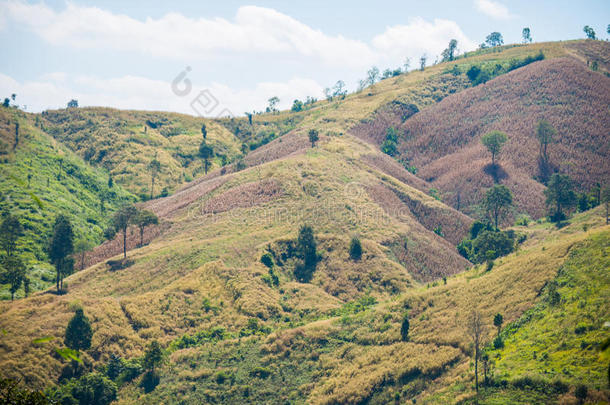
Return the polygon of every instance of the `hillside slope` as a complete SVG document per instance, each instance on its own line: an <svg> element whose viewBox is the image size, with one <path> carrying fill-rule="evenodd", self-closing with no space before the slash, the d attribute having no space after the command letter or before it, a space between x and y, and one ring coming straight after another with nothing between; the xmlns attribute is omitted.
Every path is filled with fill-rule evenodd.
<svg viewBox="0 0 610 405"><path fill-rule="evenodd" d="M544 214L543 177L539 163L539 143L536 137L536 127L540 120L547 120L557 131L554 142L549 146L549 162L555 169L570 175L584 192L597 184L606 182L610 175L610 166L606 163L610 152L608 133L610 123L607 107L610 102L610 78L600 73L592 71L583 63L573 58L555 58L534 63L448 97L436 104L404 119L405 108L386 109L375 115L372 122L359 125L352 132L379 145L383 142L387 127L394 126L399 134L398 148L400 157L419 169L417 175L442 191L445 202L471 215L476 213L476 205L485 189L493 185L495 176L512 190L515 196L518 210L537 218ZM481 136L492 130L500 130L508 134L508 140L499 157L500 168L496 174L492 173L489 154L480 141ZM605 44L606 50L610 54L610 45Z"/></svg>
<svg viewBox="0 0 610 405"><path fill-rule="evenodd" d="M41 130L36 124L35 116L10 108L0 108L0 206L0 212L4 215L9 213L19 217L25 233L19 240L18 248L27 264L33 268L28 272L32 282L31 289L35 291L48 287L54 281L54 271L48 261L46 253L46 246L56 215L63 214L68 216L73 223L76 239L87 239L96 244L103 242L102 232L108 225L108 213L114 210L123 201L134 200L133 196L117 185L108 188L108 176L105 171L91 167L75 154ZM1 299L11 298L4 284L0 294ZM23 291L19 290L16 297L23 297ZM19 127L17 138L15 128L18 123Z"/></svg>

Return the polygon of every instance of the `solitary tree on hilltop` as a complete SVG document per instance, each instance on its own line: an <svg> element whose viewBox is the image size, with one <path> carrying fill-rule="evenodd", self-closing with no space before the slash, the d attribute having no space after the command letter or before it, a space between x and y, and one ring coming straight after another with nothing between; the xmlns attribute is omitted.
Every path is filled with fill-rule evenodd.
<svg viewBox="0 0 610 405"><path fill-rule="evenodd" d="M594 40L598 38L596 38L596 34L593 28L587 25L586 24L583 28L583 30L589 40L590 39Z"/></svg>
<svg viewBox="0 0 610 405"><path fill-rule="evenodd" d="M576 194L573 187L572 181L569 176L562 174L555 173L551 177L547 188L544 192L547 206L553 207L554 211L551 215L551 221L558 222L566 218L564 210L572 207L577 203Z"/></svg>
<svg viewBox="0 0 610 405"><path fill-rule="evenodd" d="M129 225L133 224L138 213L138 209L132 204L127 204L120 207L115 213L112 219L112 224L115 232L122 231L123 235L123 246L124 258L126 258L126 239L127 229Z"/></svg>
<svg viewBox="0 0 610 405"><path fill-rule="evenodd" d="M532 41L530 29L531 28L525 27L522 32L522 41L524 44L527 43L531 43Z"/></svg>
<svg viewBox="0 0 610 405"><path fill-rule="evenodd" d="M312 148L315 147L316 142L319 140L319 134L317 130L315 129L311 129L308 134L309 138L310 143L311 141Z"/></svg>
<svg viewBox="0 0 610 405"><path fill-rule="evenodd" d="M85 350L90 349L93 332L88 318L84 313L82 308L77 308L75 314L69 322L66 328L65 334L64 343L68 348L79 351L80 350Z"/></svg>
<svg viewBox="0 0 610 405"><path fill-rule="evenodd" d="M451 39L449 43L447 48L443 51L441 55L442 57L442 61L453 61L457 47L457 40L455 39Z"/></svg>
<svg viewBox="0 0 610 405"><path fill-rule="evenodd" d="M73 253L74 248L73 243L74 236L72 226L69 220L64 215L59 215L56 219L53 229L53 233L49 247L49 256L56 269L56 287L58 292L60 289L60 282L63 288L63 275L71 272L70 266L73 266L73 260L69 260L69 256Z"/></svg>
<svg viewBox="0 0 610 405"><path fill-rule="evenodd" d="M496 157L500 152L503 146L506 142L508 138L506 134L500 131L494 130L484 135L481 139L482 144L489 150L492 155L492 167L496 165L495 161Z"/></svg>
<svg viewBox="0 0 610 405"><path fill-rule="evenodd" d="M140 242L139 246L142 247L143 245L143 236L144 230L147 226L154 225L158 224L158 217L151 211L142 209L144 210L139 210L135 218L134 219L134 223L138 226L140 233Z"/></svg>
<svg viewBox="0 0 610 405"><path fill-rule="evenodd" d="M501 33L497 32L491 32L486 38L485 42L487 46L491 47L500 46L504 44L503 38Z"/></svg>
<svg viewBox="0 0 610 405"><path fill-rule="evenodd" d="M157 175L160 172L161 168L161 163L155 158L149 163L148 167L151 173L151 190L150 197L152 200L154 193L154 185L155 179Z"/></svg>
<svg viewBox="0 0 610 405"><path fill-rule="evenodd" d="M542 120L538 123L536 135L540 143L540 149L539 153L541 158L545 161L548 161L548 157L547 150L548 145L553 142L553 139L556 134L556 130L551 126L551 124L544 120Z"/></svg>
<svg viewBox="0 0 610 405"><path fill-rule="evenodd" d="M484 203L485 207L494 221L496 230L498 230L498 224L503 218L503 217L512 204L513 198L511 191L505 185L494 185L493 187L487 190Z"/></svg>

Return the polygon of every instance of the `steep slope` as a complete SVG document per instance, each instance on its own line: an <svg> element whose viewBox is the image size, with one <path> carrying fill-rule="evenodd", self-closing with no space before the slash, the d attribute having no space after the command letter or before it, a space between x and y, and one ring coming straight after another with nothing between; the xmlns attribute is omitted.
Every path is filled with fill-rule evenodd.
<svg viewBox="0 0 610 405"><path fill-rule="evenodd" d="M96 244L103 240L102 233L108 222L108 213L115 209L123 200L134 200L133 196L118 186L108 187L108 177L106 171L90 167L67 148L56 141L37 126L38 116L10 108L0 108L0 211L3 217L9 213L19 217L24 229L24 234L19 240L18 250L31 268L28 273L32 281L31 289L35 291L49 286L54 281L54 272L46 256L46 243L57 215L64 214L73 222L76 239L87 239ZM2 285L1 299L11 298L6 285ZM16 297L23 297L23 291L19 290Z"/></svg>
<svg viewBox="0 0 610 405"><path fill-rule="evenodd" d="M204 173L204 164L202 159L198 157L198 148L203 139L201 128L206 125L206 142L213 147L215 155L211 162L211 170L233 160L240 152L240 142L221 125L214 121L176 113L136 111L124 111L107 108L72 108L42 112L41 121L47 132L69 147L92 165L106 168L117 182L135 194L140 195L145 199L149 197L151 190L151 175L147 165L155 158L161 163L161 169L155 181L154 192L155 196L172 192L181 185Z"/></svg>
<svg viewBox="0 0 610 405"><path fill-rule="evenodd" d="M498 77L486 83L450 96L435 105L413 115L407 107L380 110L374 117L373 122L362 124L352 130L359 136L378 144L383 142L387 127L394 126L398 132L400 157L416 167L420 177L442 191L445 202L472 215L484 189L493 185L495 176L513 191L519 211L538 217L544 213L543 178L539 162L539 143L536 137L536 125L541 120L546 120L558 130L555 140L549 147L549 160L552 167L573 177L581 189L587 191L597 183L604 183L610 175L607 159L610 154L610 141L607 134L610 123L606 107L610 102L610 78L591 70L581 62L572 58L557 58L534 63ZM500 155L500 168L496 174L491 168L489 154L480 142L481 136L492 130L500 130L508 134L508 141ZM610 53L610 45L604 44L606 52Z"/></svg>

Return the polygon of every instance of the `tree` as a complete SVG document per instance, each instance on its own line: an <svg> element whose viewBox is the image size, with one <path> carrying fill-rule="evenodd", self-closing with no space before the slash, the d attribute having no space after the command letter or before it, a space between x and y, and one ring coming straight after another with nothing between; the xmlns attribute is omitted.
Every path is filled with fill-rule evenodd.
<svg viewBox="0 0 610 405"><path fill-rule="evenodd" d="M610 218L609 213L610 215L610 186L607 186L602 189L601 194L601 201L605 204L606 216L606 224L609 224Z"/></svg>
<svg viewBox="0 0 610 405"><path fill-rule="evenodd" d="M513 201L513 197L511 192L505 185L494 185L493 187L487 190L485 198L484 205L491 216L493 218L496 230L498 230L498 224L502 219L507 210L509 209Z"/></svg>
<svg viewBox="0 0 610 405"><path fill-rule="evenodd" d="M529 43L533 42L532 41L530 28L526 27L522 29L522 41L524 44Z"/></svg>
<svg viewBox="0 0 610 405"><path fill-rule="evenodd" d="M295 99L291 108L291 111L295 112L299 112L303 110L303 102L297 99Z"/></svg>
<svg viewBox="0 0 610 405"><path fill-rule="evenodd" d="M70 265L73 265L73 261L68 260L68 257L72 254L74 249L73 242L74 236L72 226L68 218L62 215L58 215L53 228L53 233L49 247L49 257L56 269L56 287L58 292L60 289L60 282L63 289L63 275L70 272Z"/></svg>
<svg viewBox="0 0 610 405"><path fill-rule="evenodd" d="M596 40L596 34L593 28L587 25L586 24L583 28L583 30L586 35L588 39Z"/></svg>
<svg viewBox="0 0 610 405"><path fill-rule="evenodd" d="M213 148L204 141L200 144L199 151L199 157L203 158L204 164L204 168L206 175L208 172L210 164L210 160L213 156L214 155Z"/></svg>
<svg viewBox="0 0 610 405"><path fill-rule="evenodd" d="M447 48L441 53L442 59L442 61L453 61L454 59L454 55L456 51L457 47L457 40L455 39L451 39L449 43Z"/></svg>
<svg viewBox="0 0 610 405"><path fill-rule="evenodd" d="M362 254L362 248L361 243L358 237L353 237L351 240L350 244L349 253L351 259L357 261L361 260Z"/></svg>
<svg viewBox="0 0 610 405"><path fill-rule="evenodd" d="M379 69L375 66L372 66L367 72L367 81L369 85L373 85L374 84L378 81L380 72L379 73Z"/></svg>
<svg viewBox="0 0 610 405"><path fill-rule="evenodd" d="M411 61L409 57L407 57L406 56L405 61L403 64L403 72L406 73L407 73L410 66Z"/></svg>
<svg viewBox="0 0 610 405"><path fill-rule="evenodd" d="M574 396L578 399L578 404L583 404L586 399L588 395L588 390L587 386L583 384L580 384L576 387Z"/></svg>
<svg viewBox="0 0 610 405"><path fill-rule="evenodd" d="M277 105L279 104L280 100L277 96L275 96L268 99L269 106L267 108L267 112L276 112L277 110Z"/></svg>
<svg viewBox="0 0 610 405"><path fill-rule="evenodd" d="M137 214L134 219L134 224L138 226L140 233L140 242L139 246L142 247L143 245L143 236L144 230L147 226L154 225L158 224L158 217L151 211L143 209L144 210L139 210Z"/></svg>
<svg viewBox="0 0 610 405"><path fill-rule="evenodd" d="M115 232L122 231L123 235L123 246L124 258L126 258L126 239L127 229L129 225L133 224L137 214L138 214L138 209L132 204L125 204L118 209L115 213L112 219L112 225Z"/></svg>
<svg viewBox="0 0 610 405"><path fill-rule="evenodd" d="M90 349L93 332L88 318L84 313L83 308L78 308L66 327L64 343L68 348L78 351L83 350Z"/></svg>
<svg viewBox="0 0 610 405"><path fill-rule="evenodd" d="M468 320L467 326L469 335L472 339L474 347L475 373L475 387L478 396L479 387L478 380L478 363L480 356L480 349L482 342L483 336L485 332L485 326L483 322L481 314L477 310L473 310L470 314Z"/></svg>
<svg viewBox="0 0 610 405"><path fill-rule="evenodd" d="M10 214L8 214L3 220L0 226L0 246L4 251L6 256L12 256L15 252L17 240L21 235L23 231L23 228L18 218Z"/></svg>
<svg viewBox="0 0 610 405"><path fill-rule="evenodd" d="M254 113L246 112L245 115L247 116L248 120L250 126L252 126L253 114Z"/></svg>
<svg viewBox="0 0 610 405"><path fill-rule="evenodd" d="M500 335L501 327L503 323L503 316L499 313L498 313L494 316L493 321L494 326L498 329L498 336Z"/></svg>
<svg viewBox="0 0 610 405"><path fill-rule="evenodd" d="M334 86L333 91L331 97L331 101L333 97L339 97L343 100L347 94L346 86L344 81L340 80L338 80Z"/></svg>
<svg viewBox="0 0 610 405"><path fill-rule="evenodd" d="M308 134L309 138L310 143L311 141L312 147L312 148L315 147L316 142L319 140L319 134L317 130L315 129L311 129Z"/></svg>
<svg viewBox="0 0 610 405"><path fill-rule="evenodd" d="M74 253L78 255L79 259L79 263L78 267L81 271L84 267L85 261L85 256L87 252L93 249L94 245L89 239L80 239L75 242L74 248Z"/></svg>
<svg viewBox="0 0 610 405"><path fill-rule="evenodd" d="M56 394L60 399L60 403L74 405L108 405L116 399L117 395L117 386L113 381L97 372L93 372L84 375L78 379L72 379L66 384L58 386L55 390Z"/></svg>
<svg viewBox="0 0 610 405"><path fill-rule="evenodd" d="M151 200L153 198L154 186L155 179L157 175L160 171L161 169L161 165L159 161L155 158L149 163L148 167L151 173L151 191L150 196Z"/></svg>
<svg viewBox="0 0 610 405"><path fill-rule="evenodd" d="M401 326L401 340L406 343L409 339L409 330L410 326L408 316L409 315L405 313L403 317L402 323Z"/></svg>
<svg viewBox="0 0 610 405"><path fill-rule="evenodd" d="M8 108L10 105L10 99L8 98L4 98L3 103L3 107Z"/></svg>
<svg viewBox="0 0 610 405"><path fill-rule="evenodd" d="M71 99L67 104L67 108L77 108L78 106L78 101L75 99Z"/></svg>
<svg viewBox="0 0 610 405"><path fill-rule="evenodd" d="M482 144L489 150L492 155L492 166L495 166L495 158L500 152L503 146L507 140L507 135L504 133L496 130L488 133L484 135L481 139Z"/></svg>
<svg viewBox="0 0 610 405"><path fill-rule="evenodd" d="M297 264L295 268L295 275L298 280L302 282L306 282L310 281L316 268L318 259L317 252L317 244L313 233L313 229L308 225L303 225L299 231L296 247L297 253L302 262Z"/></svg>
<svg viewBox="0 0 610 405"><path fill-rule="evenodd" d="M153 340L148 346L143 359L142 364L145 370L153 373L155 372L155 368L162 364L164 356L162 348L157 340Z"/></svg>
<svg viewBox="0 0 610 405"><path fill-rule="evenodd" d="M486 37L485 44L490 47L500 46L504 44L502 34L498 32L492 32Z"/></svg>
<svg viewBox="0 0 610 405"><path fill-rule="evenodd" d="M576 194L573 187L572 181L569 176L561 174L555 173L550 178L547 189L544 191L547 206L554 208L554 213L551 214L551 221L558 222L566 218L564 211L562 210L572 208L576 203Z"/></svg>
<svg viewBox="0 0 610 405"><path fill-rule="evenodd" d="M207 129L205 123L203 123L201 129L202 136L204 140L207 138Z"/></svg>
<svg viewBox="0 0 610 405"><path fill-rule="evenodd" d="M551 124L544 120L542 120L538 123L536 135L540 143L540 149L539 153L541 158L545 161L548 161L548 157L547 150L548 145L553 142L553 139L556 134L556 130L551 126Z"/></svg>
<svg viewBox="0 0 610 405"><path fill-rule="evenodd" d="M0 264L3 269L1 282L4 284L9 284L10 286L9 290L11 294L11 300L14 300L14 295L21 286L25 278L26 271L26 267L22 260L19 256L12 255L3 257Z"/></svg>
<svg viewBox="0 0 610 405"><path fill-rule="evenodd" d="M424 71L426 65L427 59L427 55L425 54L421 56L420 61L420 71Z"/></svg>
<svg viewBox="0 0 610 405"><path fill-rule="evenodd" d="M117 354L112 353L106 367L106 374L111 380L115 381L124 369L123 364L121 357L116 355Z"/></svg>

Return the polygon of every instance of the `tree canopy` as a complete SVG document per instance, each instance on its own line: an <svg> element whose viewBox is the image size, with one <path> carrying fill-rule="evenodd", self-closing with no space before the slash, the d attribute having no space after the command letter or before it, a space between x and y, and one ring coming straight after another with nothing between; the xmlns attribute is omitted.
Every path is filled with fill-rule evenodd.
<svg viewBox="0 0 610 405"><path fill-rule="evenodd" d="M494 222L496 230L498 228L498 223L502 220L504 215L512 204L513 198L511 191L505 185L494 185L493 187L487 190L485 197L484 204L487 211L490 215Z"/></svg>
<svg viewBox="0 0 610 405"><path fill-rule="evenodd" d="M68 348L79 351L80 350L85 350L90 349L93 332L88 318L81 307L75 310L75 314L69 322L66 328L65 334L64 343Z"/></svg>
<svg viewBox="0 0 610 405"><path fill-rule="evenodd" d="M492 155L492 165L495 166L495 161L496 157L500 152L503 146L506 142L508 138L506 134L500 131L494 130L484 135L481 139L482 144L487 148Z"/></svg>

